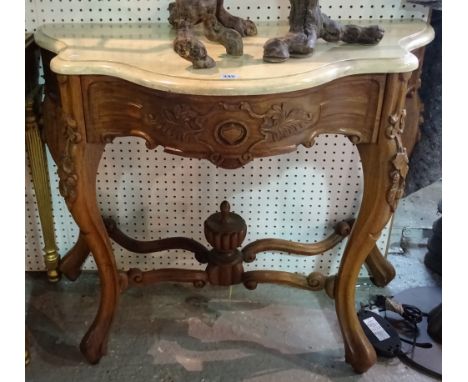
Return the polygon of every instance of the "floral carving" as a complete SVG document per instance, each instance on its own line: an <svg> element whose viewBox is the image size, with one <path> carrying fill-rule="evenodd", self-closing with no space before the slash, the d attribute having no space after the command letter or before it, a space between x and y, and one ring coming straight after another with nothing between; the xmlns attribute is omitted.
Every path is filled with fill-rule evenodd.
<svg viewBox="0 0 468 382"><path fill-rule="evenodd" d="M391 185L387 193L387 201L390 206L392 212L395 212L399 199L403 196L405 187L405 179L409 169L409 162L406 150L402 144L401 135L404 131L406 116L406 111L404 108L400 114L394 114L389 117L389 125L386 130L387 138L394 139L397 147L397 152L391 162L393 169L390 173Z"/></svg>
<svg viewBox="0 0 468 382"><path fill-rule="evenodd" d="M403 109L401 113L401 114L396 113L389 116L389 125L386 130L386 134L388 138L393 139L397 138L398 137L403 133L405 125L406 115L406 109Z"/></svg>
<svg viewBox="0 0 468 382"><path fill-rule="evenodd" d="M143 121L150 126L152 126L161 131L165 136L173 138L183 142L188 142L193 140L194 136L198 135L203 129L202 116L196 111L187 105L177 105L171 110L164 108L160 114L147 113L143 115Z"/></svg>
<svg viewBox="0 0 468 382"><path fill-rule="evenodd" d="M320 120L320 105L315 113L309 112L299 109L288 108L284 103L272 105L266 113L260 114L254 112L250 104L246 102L241 102L239 108L245 111L253 118L263 120L260 130L265 136L270 138L273 141L279 141L287 137L303 131L315 125ZM232 108L232 106L224 105L225 109Z"/></svg>
<svg viewBox="0 0 468 382"><path fill-rule="evenodd" d="M65 199L68 205L72 204L76 198L76 189L78 178L76 171L75 157L76 145L82 141L82 137L78 130L76 121L69 116L62 115L64 125L65 145L64 153L62 159L59 170L60 181L59 184L59 189L61 194Z"/></svg>

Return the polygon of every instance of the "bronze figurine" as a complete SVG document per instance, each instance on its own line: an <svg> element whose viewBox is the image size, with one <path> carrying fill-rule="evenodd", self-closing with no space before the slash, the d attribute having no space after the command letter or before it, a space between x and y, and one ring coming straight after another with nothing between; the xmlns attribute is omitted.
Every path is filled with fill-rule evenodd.
<svg viewBox="0 0 468 382"><path fill-rule="evenodd" d="M382 39L384 32L379 26L375 25L364 27L353 25L343 25L331 19L320 11L319 0L290 0L291 6L289 18L290 29L288 35L278 38L273 38L267 41L264 46L264 61L276 63L285 61L290 57L299 57L310 55L314 50L317 39L321 38L328 42L335 42L342 41L347 43L370 44L377 44Z"/></svg>
<svg viewBox="0 0 468 382"><path fill-rule="evenodd" d="M216 65L214 60L209 56L203 43L194 36L193 28L196 24L203 23L204 31L205 35L209 40L221 43L226 49L227 54L235 56L242 56L243 52L243 44L242 37L257 35L257 30L255 25L252 21L242 19L234 16L225 10L224 5L224 0L177 0L169 5L169 23L177 30L177 35L174 41L174 50L183 58L192 62L194 69L212 68Z"/></svg>
<svg viewBox="0 0 468 382"><path fill-rule="evenodd" d="M233 16L224 7L224 0L177 0L169 5L169 22L176 30L177 35L174 41L174 50L182 57L192 63L194 69L212 68L216 65L215 61L209 56L203 43L197 39L193 31L195 25L203 23L205 36L210 40L221 43L226 49L227 54L240 57L243 53L243 44L242 37L257 35L257 30L255 25L252 21ZM312 53L318 38L322 38L326 41L365 44L376 44L382 39L384 32L378 25L363 27L356 25L342 25L321 12L318 0L290 0L291 6L289 19L290 29L287 35L270 39L264 45L264 61L276 63L285 61L291 57L303 57Z"/></svg>

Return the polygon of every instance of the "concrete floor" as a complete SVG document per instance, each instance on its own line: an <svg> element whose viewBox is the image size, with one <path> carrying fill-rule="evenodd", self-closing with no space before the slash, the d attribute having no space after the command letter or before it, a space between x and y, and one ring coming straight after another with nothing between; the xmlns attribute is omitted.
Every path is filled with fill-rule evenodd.
<svg viewBox="0 0 468 382"><path fill-rule="evenodd" d="M181 284L167 284L138 289L131 289L122 295L118 312L111 333L107 354L96 367L88 365L78 350L79 343L96 312L99 294L99 283L96 273L88 272L74 283L64 280L55 285L49 284L42 273L27 273L26 278L26 321L31 342L31 363L26 369L26 381L104 382L108 381L215 382L247 381L251 382L292 381L429 381L434 380L400 363L399 359L381 360L365 374L356 376L344 360L342 341L333 302L321 292L315 293L271 285L261 285L254 291L249 291L240 286L229 288L206 287L200 290ZM357 289L357 301L365 301L372 293L393 294L412 287L440 285L440 278L428 272L423 263L427 230L437 217L436 206L442 194L439 182L401 201L391 238L390 259L397 269L397 278L384 290L375 288L363 279ZM405 252L400 251L400 243L403 234Z"/></svg>

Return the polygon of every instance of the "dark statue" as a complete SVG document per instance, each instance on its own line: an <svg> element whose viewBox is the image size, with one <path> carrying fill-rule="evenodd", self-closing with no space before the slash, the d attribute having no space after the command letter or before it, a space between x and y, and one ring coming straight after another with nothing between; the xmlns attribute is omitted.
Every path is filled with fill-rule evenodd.
<svg viewBox="0 0 468 382"><path fill-rule="evenodd" d="M177 35L174 42L174 50L183 58L192 62L195 69L211 68L215 66L215 62L208 54L204 44L195 37L193 28L196 24L203 23L205 36L212 41L218 42L223 45L226 49L227 54L235 56L242 56L243 52L243 44L242 37L256 35L257 32L255 24L251 21L242 19L234 16L227 12L224 7L224 0L177 0L169 5L169 11L170 13L169 22L176 30Z"/></svg>
<svg viewBox="0 0 468 382"><path fill-rule="evenodd" d="M169 5L170 16L169 21L176 30L177 35L174 42L174 50L182 57L192 62L195 69L210 68L215 66L215 61L209 56L205 47L194 35L193 29L196 24L203 23L205 36L210 40L221 43L226 49L227 54L240 57L243 53L243 44L242 37L256 35L257 31L255 24L251 21L236 17L227 12L224 7L224 0L177 0ZM313 51L318 38L322 38L326 41L331 42L343 41L347 43L370 44L376 44L382 39L384 32L379 26L375 25L364 27L353 25L342 25L322 13L319 6L319 0L290 0L291 8L289 19L290 29L287 35L270 39L265 43L263 56L265 62L282 62L291 57L300 57L310 55Z"/></svg>

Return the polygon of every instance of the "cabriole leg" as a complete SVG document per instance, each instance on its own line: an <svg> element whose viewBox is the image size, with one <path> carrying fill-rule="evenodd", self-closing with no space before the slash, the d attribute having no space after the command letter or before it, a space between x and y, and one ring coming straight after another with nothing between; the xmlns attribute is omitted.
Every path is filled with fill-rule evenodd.
<svg viewBox="0 0 468 382"><path fill-rule="evenodd" d="M404 148L401 142L401 135L404 125L405 110L402 110L408 77L404 75L390 75L388 79L382 121L377 142L357 145L361 156L364 179L364 192L360 212L353 226L341 263L335 286L335 294L336 310L344 340L346 361L351 364L354 370L359 373L366 372L376 361L376 353L364 333L358 320L355 307L355 286L360 269L375 246L382 230L395 210L398 201L404 190L404 180L408 170L408 159Z"/></svg>
<svg viewBox="0 0 468 382"><path fill-rule="evenodd" d="M76 157L76 199L71 205L71 212L92 254L97 265L101 286L100 306L94 321L81 342L80 349L90 363L97 363L106 352L108 335L116 308L120 291L118 275L110 241L104 224L97 206L95 184L97 168L103 151L103 145L87 145L77 152L82 151L81 158ZM67 190L65 192L70 197L74 193Z"/></svg>
<svg viewBox="0 0 468 382"><path fill-rule="evenodd" d="M82 352L90 363L97 363L106 352L107 339L116 308L120 291L118 275L110 241L96 201L96 178L99 162L106 144L91 144L86 142L86 138L81 93L81 82L79 77L71 76L57 76L60 88L60 96L63 109L50 98L46 97L44 106L45 136L52 155L57 163L60 180L59 187L61 194L64 198L71 213L80 230L80 234L93 256L98 269L101 287L101 292L99 308L96 316L91 326L82 340L80 347Z"/></svg>

